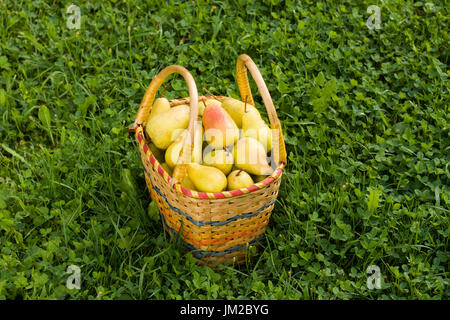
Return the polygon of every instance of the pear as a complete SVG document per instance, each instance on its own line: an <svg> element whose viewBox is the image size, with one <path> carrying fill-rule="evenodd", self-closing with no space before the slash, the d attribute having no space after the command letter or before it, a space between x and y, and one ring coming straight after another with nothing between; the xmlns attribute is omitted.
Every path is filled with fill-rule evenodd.
<svg viewBox="0 0 450 320"><path fill-rule="evenodd" d="M227 178L224 173L220 170L214 167L206 166L194 163L190 163L187 167L187 172L190 179L198 190L202 192L220 192L226 188L227 184Z"/></svg>
<svg viewBox="0 0 450 320"><path fill-rule="evenodd" d="M242 118L245 112L254 109L256 110L256 108L248 103L246 104L243 102L236 99L230 97L226 97L222 102L222 106L228 113L232 118L238 127L241 128L242 126Z"/></svg>
<svg viewBox="0 0 450 320"><path fill-rule="evenodd" d="M228 190L234 190L238 189L245 188L252 186L254 183L250 175L246 172L242 170L235 170L230 173L227 178L228 186Z"/></svg>
<svg viewBox="0 0 450 320"><path fill-rule="evenodd" d="M162 97L155 100L152 106L151 111L149 118L150 119L154 117L154 116L158 114L166 111L170 109L170 107L171 107L169 102L166 98Z"/></svg>
<svg viewBox="0 0 450 320"><path fill-rule="evenodd" d="M203 128L201 120L194 123L194 144L192 152L192 162L199 163L203 162L202 161L202 156L203 135Z"/></svg>
<svg viewBox="0 0 450 320"><path fill-rule="evenodd" d="M165 160L169 167L174 168L178 161L181 154L185 139L188 132L186 129L167 149L165 153ZM194 122L194 146L191 155L191 161L197 163L201 163L202 159L202 142L203 131L202 127L201 122Z"/></svg>
<svg viewBox="0 0 450 320"><path fill-rule="evenodd" d="M172 174L172 169L167 165L168 164L164 162L164 163L161 164L161 166L169 175L170 177Z"/></svg>
<svg viewBox="0 0 450 320"><path fill-rule="evenodd" d="M190 108L185 105L180 105L158 114L157 114L148 121L145 128L147 134L158 149L167 149L172 142L174 137L173 135L176 130L182 129L186 129L189 122Z"/></svg>
<svg viewBox="0 0 450 320"><path fill-rule="evenodd" d="M203 165L211 166L215 167L219 169L226 175L231 171L234 161L234 159L232 153L231 153L225 149L220 149L218 150L213 150L205 155L203 158Z"/></svg>
<svg viewBox="0 0 450 320"><path fill-rule="evenodd" d="M223 105L222 104L221 102L215 99L209 98L207 99L201 99L198 103L199 108L198 112L199 116L203 116L204 111L206 107L212 104L216 104L219 106Z"/></svg>
<svg viewBox="0 0 450 320"><path fill-rule="evenodd" d="M148 146L151 151L153 155L160 163L164 162L164 151L159 149L158 149L151 141Z"/></svg>
<svg viewBox="0 0 450 320"><path fill-rule="evenodd" d="M239 138L240 133L238 128L236 124L228 113L221 107L216 103L214 103L207 106L204 111L203 117L202 119L205 131L205 139L212 147L216 149L220 149L226 146L233 145Z"/></svg>
<svg viewBox="0 0 450 320"><path fill-rule="evenodd" d="M181 153L185 137L186 137L187 131L184 131L167 149L165 153L165 159L166 163L169 167L173 169L176 165L178 161L179 157Z"/></svg>
<svg viewBox="0 0 450 320"><path fill-rule="evenodd" d="M233 164L231 171L239 170L239 168L235 165L237 164Z"/></svg>
<svg viewBox="0 0 450 320"><path fill-rule="evenodd" d="M242 118L242 137L251 137L257 139L264 147L266 151L270 151L272 147L272 131L263 119L257 109L248 109L244 114Z"/></svg>
<svg viewBox="0 0 450 320"><path fill-rule="evenodd" d="M265 175L269 174L273 171L267 161L266 152L263 145L257 140L253 138L249 137L244 137L239 140L236 144L233 151L234 153L235 164L237 168L244 170L249 173L255 175Z"/></svg>
<svg viewBox="0 0 450 320"><path fill-rule="evenodd" d="M184 187L190 190L191 190L195 191L196 189L195 185L193 183L189 177L190 176L186 175L185 176L182 183L180 184Z"/></svg>
<svg viewBox="0 0 450 320"><path fill-rule="evenodd" d="M190 105L188 104L179 104L181 105L177 105L177 107L182 106L186 107L190 107Z"/></svg>
<svg viewBox="0 0 450 320"><path fill-rule="evenodd" d="M269 176L267 175L255 175L254 174L253 179L256 183L260 182L264 180Z"/></svg>

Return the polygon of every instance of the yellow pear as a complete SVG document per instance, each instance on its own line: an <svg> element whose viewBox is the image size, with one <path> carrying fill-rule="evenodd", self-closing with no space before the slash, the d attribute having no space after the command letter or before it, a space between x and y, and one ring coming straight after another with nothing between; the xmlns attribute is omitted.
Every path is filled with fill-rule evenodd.
<svg viewBox="0 0 450 320"><path fill-rule="evenodd" d="M181 184L182 186L190 190L194 190L195 192L196 188L195 185L193 183L187 174L186 174L184 178L182 183Z"/></svg>
<svg viewBox="0 0 450 320"><path fill-rule="evenodd" d="M168 166L173 169L176 165L178 161L179 157L181 153L184 141L187 131L184 131L167 149L165 153L165 160Z"/></svg>
<svg viewBox="0 0 450 320"><path fill-rule="evenodd" d="M227 178L228 186L228 190L233 190L237 189L246 188L252 186L254 183L250 175L246 172L242 170L235 170L230 173Z"/></svg>
<svg viewBox="0 0 450 320"><path fill-rule="evenodd" d="M167 149L172 142L174 138L173 134L178 130L187 128L189 122L190 108L185 105L180 105L182 106L177 106L170 109L161 113L157 114L148 121L145 128L147 134L158 149Z"/></svg>
<svg viewBox="0 0 450 320"><path fill-rule="evenodd" d="M187 172L190 179L193 183L198 191L205 192L220 192L226 188L227 184L227 178L224 173L220 170L214 167L206 166L194 163L190 163L187 168Z"/></svg>
<svg viewBox="0 0 450 320"><path fill-rule="evenodd" d="M256 110L256 108L248 103L246 104L243 102L239 100L230 97L226 97L222 102L222 106L228 113L232 118L238 127L241 128L242 126L242 118L246 110L248 111L254 109Z"/></svg>
<svg viewBox="0 0 450 320"><path fill-rule="evenodd" d="M172 174L172 169L167 165L168 164L164 162L164 163L161 164L161 166L169 175L170 177Z"/></svg>
<svg viewBox="0 0 450 320"><path fill-rule="evenodd" d="M177 107L182 106L186 107L190 107L190 105L188 104L179 104L181 105L177 105Z"/></svg>
<svg viewBox="0 0 450 320"><path fill-rule="evenodd" d="M169 102L166 98L162 97L163 98L157 98L154 102L152 106L151 111L149 118L150 119L154 117L154 116L158 114L166 111L170 109L170 107L171 107Z"/></svg>
<svg viewBox="0 0 450 320"><path fill-rule="evenodd" d="M255 175L265 175L269 174L273 171L268 163L265 149L263 145L257 140L253 138L249 137L244 137L239 140L236 144L233 151L234 153L235 164L237 168L244 170L249 173Z"/></svg>
<svg viewBox="0 0 450 320"><path fill-rule="evenodd" d="M234 162L234 159L232 153L224 149L220 149L218 150L211 150L213 151L207 153L203 158L203 165L211 166L215 167L219 169L226 175L230 172Z"/></svg>
<svg viewBox="0 0 450 320"><path fill-rule="evenodd" d="M259 112L255 109L248 109L244 114L242 118L242 137L251 137L257 139L264 147L266 151L270 151L272 146L272 132L270 128L262 118Z"/></svg>
<svg viewBox="0 0 450 320"><path fill-rule="evenodd" d="M167 149L165 153L165 158L166 162L171 168L175 167L181 154L187 132L186 129ZM202 127L201 122L194 122L194 146L191 155L191 161L197 163L201 163L202 159L202 143L203 143L202 139L203 131Z"/></svg>

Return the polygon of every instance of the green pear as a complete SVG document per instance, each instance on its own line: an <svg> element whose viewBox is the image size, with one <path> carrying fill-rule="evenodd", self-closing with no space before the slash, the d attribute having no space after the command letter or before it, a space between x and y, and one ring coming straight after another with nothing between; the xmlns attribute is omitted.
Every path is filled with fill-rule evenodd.
<svg viewBox="0 0 450 320"><path fill-rule="evenodd" d="M150 219L156 221L160 220L160 214L156 201L151 201L148 207L148 215Z"/></svg>
<svg viewBox="0 0 450 320"><path fill-rule="evenodd" d="M206 166L194 163L190 163L187 167L187 172L190 179L193 183L198 191L205 192L220 192L226 188L227 184L227 178L224 173L220 170L214 167Z"/></svg>
<svg viewBox="0 0 450 320"><path fill-rule="evenodd" d="M157 148L162 149L167 149L176 137L174 137L174 133L179 131L178 135L181 134L180 129L186 129L189 122L190 108L185 105L181 105L171 108L164 112L157 114L148 121L145 127L146 133L150 138Z"/></svg>
<svg viewBox="0 0 450 320"><path fill-rule="evenodd" d="M244 137L239 140L236 144L233 151L234 155L235 163L236 167L254 175L265 175L269 174L273 171L267 161L266 151L263 145L257 140L253 138L249 137Z"/></svg>
<svg viewBox="0 0 450 320"><path fill-rule="evenodd" d="M270 151L272 147L272 131L263 119L257 109L248 109L244 114L242 118L242 137L251 137L257 139L264 147L266 151Z"/></svg>
<svg viewBox="0 0 450 320"><path fill-rule="evenodd" d="M245 188L252 186L254 183L250 175L246 172L242 170L235 170L230 173L227 178L228 186L228 190L234 190L238 189Z"/></svg>
<svg viewBox="0 0 450 320"><path fill-rule="evenodd" d="M230 172L234 162L233 154L228 151L225 149L221 149L217 150L213 150L207 153L203 158L203 165L211 166L215 167L219 169L226 175Z"/></svg>
<svg viewBox="0 0 450 320"><path fill-rule="evenodd" d="M166 111L170 109L170 107L171 107L169 102L166 98L162 97L155 100L152 106L151 111L149 118L150 119L154 117L154 116L158 114Z"/></svg>
<svg viewBox="0 0 450 320"><path fill-rule="evenodd" d="M256 110L256 108L248 103L246 104L243 102L236 99L230 97L226 97L222 102L222 108L224 108L232 118L236 124L239 128L242 128L242 118L245 112L254 109Z"/></svg>

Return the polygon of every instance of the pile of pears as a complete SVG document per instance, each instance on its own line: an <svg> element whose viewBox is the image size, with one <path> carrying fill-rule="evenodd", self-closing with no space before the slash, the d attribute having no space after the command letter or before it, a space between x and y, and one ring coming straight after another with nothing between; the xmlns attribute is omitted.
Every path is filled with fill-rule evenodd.
<svg viewBox="0 0 450 320"><path fill-rule="evenodd" d="M181 183L187 189L203 192L217 192L245 188L263 180L274 171L269 163L272 146L272 131L256 108L250 104L230 97L218 98L213 96L209 98L200 97L198 117L194 127L194 136L191 157L191 162L187 164L187 173ZM190 106L186 104L177 105L172 107L167 98L161 97L154 101L145 131L150 141L148 145L152 153L167 173L171 175L180 158L187 131L190 115Z"/></svg>

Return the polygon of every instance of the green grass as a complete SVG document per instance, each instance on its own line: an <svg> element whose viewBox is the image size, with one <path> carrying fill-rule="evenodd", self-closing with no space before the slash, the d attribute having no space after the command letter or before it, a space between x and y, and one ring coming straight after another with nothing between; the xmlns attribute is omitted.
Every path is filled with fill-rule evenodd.
<svg viewBox="0 0 450 320"><path fill-rule="evenodd" d="M0 1L0 298L9 299L350 299L449 299L448 272L450 127L449 122L449 14L447 1L414 2L410 1L203 1L179 3L172 1L113 1L109 2L65 1ZM250 55L261 70L282 120L289 157L280 192L260 252L253 263L219 271L196 265L192 255L164 233L161 223L148 215L152 210L137 145L126 130L132 124L143 93L153 77L168 64L181 64L191 71L200 90L203 86L217 94L236 96L235 61L241 52ZM72 3L80 6L82 18L80 31L66 28L67 8ZM67 267L73 264L81 267L81 290L66 289ZM366 269L371 265L379 265L383 281L381 289L368 290ZM171 77L165 95L172 99L188 95L181 77ZM381 30L367 29L367 6L377 4L381 9Z"/></svg>

